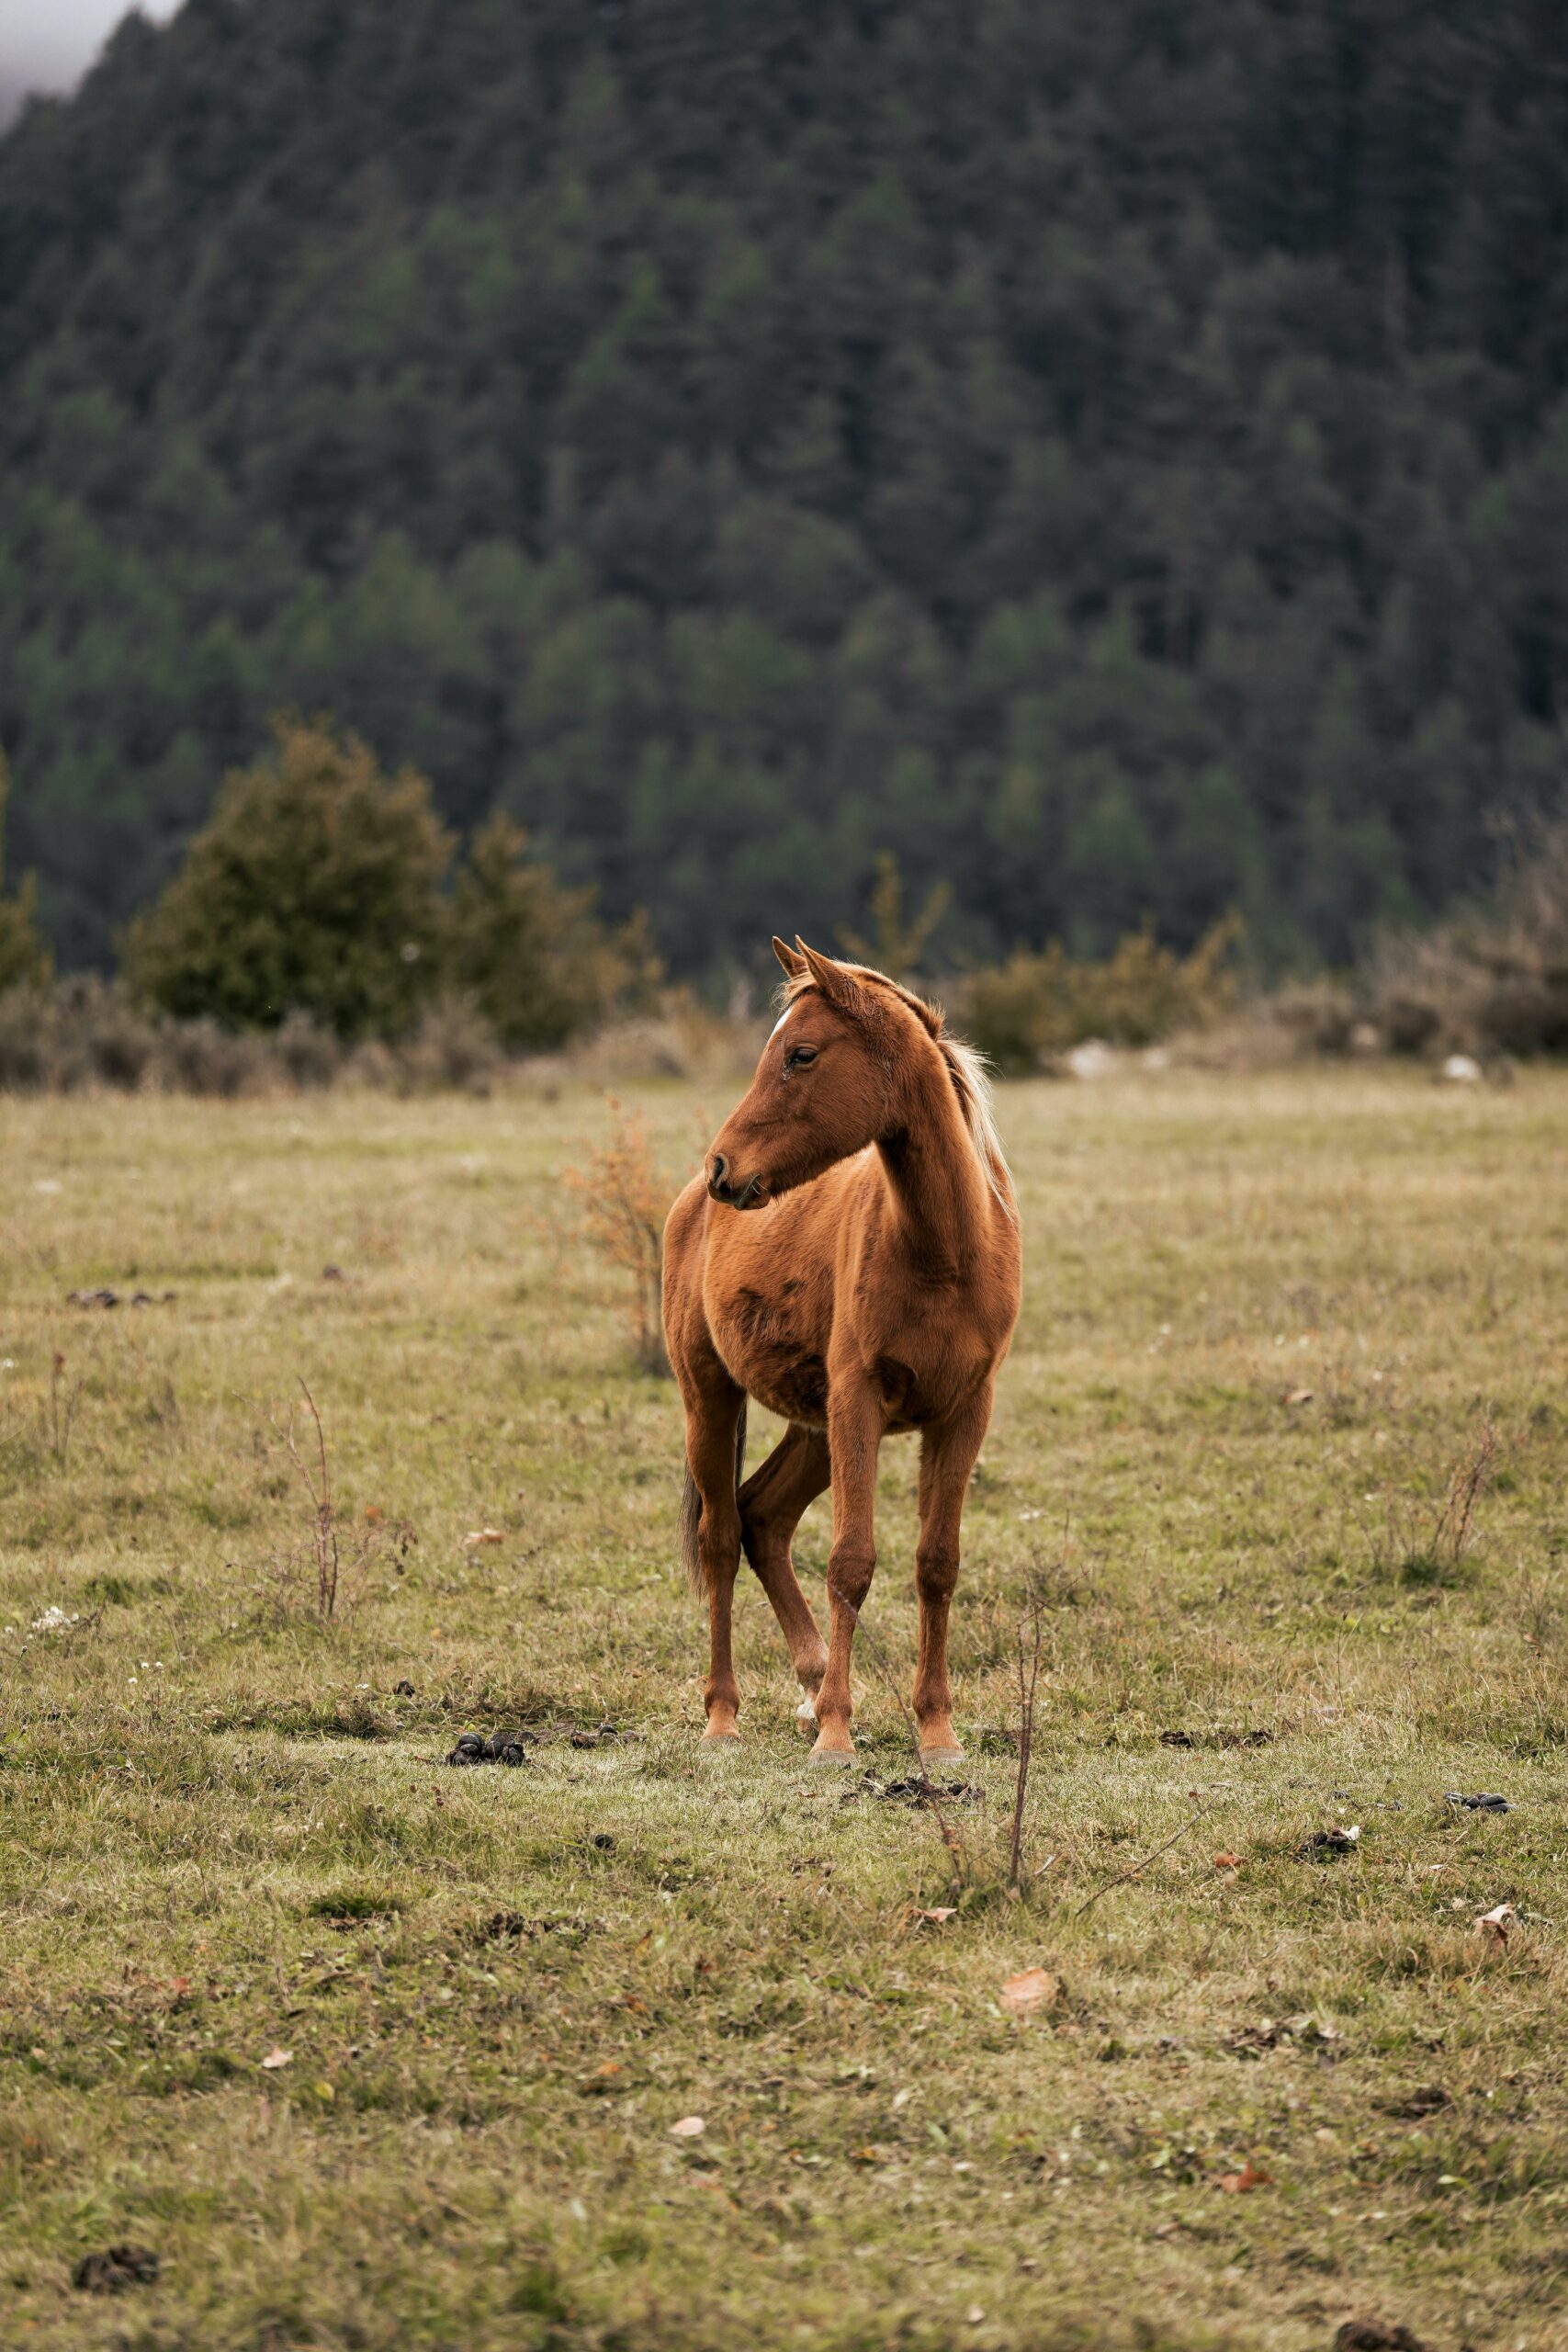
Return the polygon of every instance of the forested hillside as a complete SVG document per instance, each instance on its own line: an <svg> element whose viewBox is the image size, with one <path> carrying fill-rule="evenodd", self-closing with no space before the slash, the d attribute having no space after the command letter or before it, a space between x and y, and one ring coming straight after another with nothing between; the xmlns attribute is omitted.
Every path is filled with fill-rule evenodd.
<svg viewBox="0 0 1568 2352"><path fill-rule="evenodd" d="M783 925L823 936L862 915L877 850L895 850L912 889L948 879L947 956L1055 935L1093 950L1146 915L1178 945L1234 903L1270 956L1341 956L1373 918L1437 906L1480 878L1490 812L1559 792L1568 699L1568 28L1552 0L192 0L166 29L129 21L74 101L32 105L0 143L0 739L14 763L11 870L37 865L45 913L66 960L100 959L281 704L332 711L391 763L423 766L459 826L500 804L615 916L645 902L675 969L708 969Z"/></svg>

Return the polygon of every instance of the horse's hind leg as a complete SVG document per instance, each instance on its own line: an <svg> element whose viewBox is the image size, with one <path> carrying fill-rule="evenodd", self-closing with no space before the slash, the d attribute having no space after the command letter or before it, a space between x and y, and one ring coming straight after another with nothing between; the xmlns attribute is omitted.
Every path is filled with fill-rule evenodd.
<svg viewBox="0 0 1568 2352"><path fill-rule="evenodd" d="M710 1667L705 1692L706 1717L705 1744L737 1739L739 1690L733 1665L731 1632L733 1594L739 1564L741 1527L737 1494L737 1446L746 1396L716 1366L715 1376L692 1388L686 1398L688 1465L701 1501L696 1544L698 1581L708 1603L710 1624Z"/></svg>
<svg viewBox="0 0 1568 2352"><path fill-rule="evenodd" d="M778 1444L742 1487L739 1498L743 1545L748 1558L768 1597L786 1640L803 1695L796 1720L807 1736L816 1734L815 1701L827 1660L827 1649L794 1569L790 1548L794 1532L806 1509L829 1484L829 1454L825 1434L792 1423Z"/></svg>
<svg viewBox="0 0 1568 2352"><path fill-rule="evenodd" d="M919 1599L919 1656L914 1700L922 1764L928 1770L961 1760L963 1752L953 1729L947 1661L948 1613L959 1570L961 1517L967 1484L989 1421L991 1397L988 1388L962 1412L944 1423L931 1426L923 1434L919 1485L920 1531L917 1553L917 1588Z"/></svg>

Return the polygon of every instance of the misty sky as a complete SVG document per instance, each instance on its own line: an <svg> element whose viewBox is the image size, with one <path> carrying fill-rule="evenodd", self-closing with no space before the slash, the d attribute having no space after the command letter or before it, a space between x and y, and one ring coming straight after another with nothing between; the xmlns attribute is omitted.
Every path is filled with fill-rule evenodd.
<svg viewBox="0 0 1568 2352"><path fill-rule="evenodd" d="M95 57L108 32L127 11L126 0L0 0L0 91L12 94L31 89L53 91L71 88ZM144 14L159 18L172 15L176 0L141 0Z"/></svg>

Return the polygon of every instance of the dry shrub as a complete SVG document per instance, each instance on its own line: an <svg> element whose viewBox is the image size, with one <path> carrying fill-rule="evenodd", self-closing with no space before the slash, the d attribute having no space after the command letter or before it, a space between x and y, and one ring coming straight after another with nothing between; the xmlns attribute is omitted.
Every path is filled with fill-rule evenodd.
<svg viewBox="0 0 1568 2352"><path fill-rule="evenodd" d="M1289 1038L1297 1055L1342 1057L1353 1050L1359 1016L1355 994L1344 982L1328 978L1287 981L1273 993L1263 1009L1264 1017Z"/></svg>
<svg viewBox="0 0 1568 2352"><path fill-rule="evenodd" d="M443 998L428 1007L412 1035L393 1046L367 1049L357 1059L357 1071L368 1083L386 1084L404 1094L455 1091L481 1095L488 1093L503 1057L496 1034L473 996L462 995Z"/></svg>
<svg viewBox="0 0 1568 2352"><path fill-rule="evenodd" d="M1173 1042L1172 1059L1185 1067L1229 1072L1280 1069L1314 1057L1339 1058L1360 1049L1367 1035L1365 1018L1351 989L1341 980L1326 977L1286 981L1271 994L1201 1029L1188 1032Z"/></svg>
<svg viewBox="0 0 1568 2352"><path fill-rule="evenodd" d="M51 1085L52 1063L45 1015L49 1000L43 992L29 987L17 987L0 994L0 1092L29 1093L46 1091Z"/></svg>
<svg viewBox="0 0 1568 2352"><path fill-rule="evenodd" d="M118 987L88 974L49 986L18 987L0 996L0 1089L6 1091L74 1093L102 1087L130 1091L149 1081L161 1047L158 1027L133 1009Z"/></svg>
<svg viewBox="0 0 1568 2352"><path fill-rule="evenodd" d="M231 1034L209 1018L180 1023L149 1016L134 1005L120 985L92 975L76 975L48 987L16 988L0 995L0 1092L72 1094L99 1091L178 1093L229 1098L305 1082L298 1069L304 1047L297 1026L273 1040Z"/></svg>
<svg viewBox="0 0 1568 2352"><path fill-rule="evenodd" d="M344 1066L344 1054L335 1035L305 1011L298 1009L288 1014L276 1035L273 1050L277 1063L291 1084L302 1091L328 1087L339 1077Z"/></svg>
<svg viewBox="0 0 1568 2352"><path fill-rule="evenodd" d="M971 973L957 992L957 1010L970 1037L1004 1074L1022 1075L1049 1066L1053 1057L1092 1037L1129 1046L1148 1046L1179 1031L1206 1028L1234 1008L1237 993L1233 954L1241 934L1240 918L1230 916L1216 923L1185 959L1160 944L1148 926L1127 935L1104 962L1074 960L1057 942L1039 953L1018 950L1004 965Z"/></svg>
<svg viewBox="0 0 1568 2352"><path fill-rule="evenodd" d="M89 975L0 991L0 1094L119 1091L219 1096L309 1091L344 1082L405 1095L447 1091L484 1094L503 1076L558 1083L563 1069L597 1086L660 1076L721 1084L749 1077L764 1032L740 1011L728 1015L710 1012L687 989L666 990L654 1012L611 1026L569 1056L511 1060L479 1000L470 993L446 994L427 1005L411 1034L391 1042L373 1037L350 1049L310 1013L297 1009L272 1033L228 1030L209 1015L185 1021L144 1012L119 984Z"/></svg>
<svg viewBox="0 0 1568 2352"><path fill-rule="evenodd" d="M661 1316L662 1229L673 1187L656 1164L641 1113L626 1114L615 1097L606 1097L612 1123L610 1140L596 1148L584 1146L578 1163L567 1171L564 1182L580 1202L582 1238L610 1265L626 1277L626 1304L637 1363L643 1372L668 1376L670 1366L664 1344Z"/></svg>
<svg viewBox="0 0 1568 2352"><path fill-rule="evenodd" d="M374 1040L351 1053L310 1014L297 1010L272 1034L231 1031L209 1015L185 1021L148 1015L136 1006L120 985L90 975L0 993L0 1092L72 1094L97 1091L155 1092L225 1098L324 1088L344 1079L405 1094L442 1090L485 1091L503 1058L494 1033L469 998L442 999L427 1009L414 1033L393 1046Z"/></svg>
<svg viewBox="0 0 1568 2352"><path fill-rule="evenodd" d="M602 1087L662 1077L707 1085L750 1079L769 1023L761 1023L740 1005L723 1014L705 1006L688 988L664 989L652 1010L608 1026L570 1052L570 1065L576 1075Z"/></svg>
<svg viewBox="0 0 1568 2352"><path fill-rule="evenodd" d="M224 1029L212 1017L170 1023L159 1033L158 1075L165 1091L228 1100L262 1092L278 1082L278 1066L265 1041L254 1035L237 1035Z"/></svg>
<svg viewBox="0 0 1568 2352"><path fill-rule="evenodd" d="M1505 869L1491 902L1454 917L1426 934L1385 934L1372 946L1363 976L1368 1012L1393 1052L1438 1056L1462 1050L1483 1057L1550 1055L1568 1052L1568 806L1517 828L1507 842Z"/></svg>

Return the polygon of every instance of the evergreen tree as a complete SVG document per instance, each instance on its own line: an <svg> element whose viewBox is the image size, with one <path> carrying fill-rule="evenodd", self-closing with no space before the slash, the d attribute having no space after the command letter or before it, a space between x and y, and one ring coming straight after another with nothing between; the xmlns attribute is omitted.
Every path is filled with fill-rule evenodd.
<svg viewBox="0 0 1568 2352"><path fill-rule="evenodd" d="M1043 6L684 0L589 10L571 0L267 1L125 21L74 98L29 107L0 142L0 728L16 761L15 831L64 961L103 960L115 928L165 885L223 773L254 760L276 707L330 707L390 767L418 765L445 822L468 835L498 808L616 924L647 904L669 963L690 973L862 920L876 852L895 854L915 904L949 884L942 949L960 961L1056 936L1101 951L1134 922L1186 948L1234 897L1265 957L1335 956L1388 910L1431 910L1483 880L1493 816L1555 796L1568 685L1563 569L1568 397L1568 94L1558 24L1540 1L1194 0L1177 18L1068 0Z"/></svg>
<svg viewBox="0 0 1568 2352"><path fill-rule="evenodd" d="M345 1039L397 1035L409 1028L443 978L447 917L441 888L453 844L433 811L428 782L409 770L389 779L363 741L324 724L276 719L273 753L227 779L214 812L159 900L129 928L124 962L132 990L147 1001L178 1017L209 1013L230 1027L277 1028L291 1012L304 1011Z"/></svg>
<svg viewBox="0 0 1568 2352"><path fill-rule="evenodd" d="M38 926L36 885L32 876L25 876L18 889L9 897L5 894L5 823L10 775L4 751L0 749L0 992L19 985L43 982L49 976L51 965L47 944Z"/></svg>

